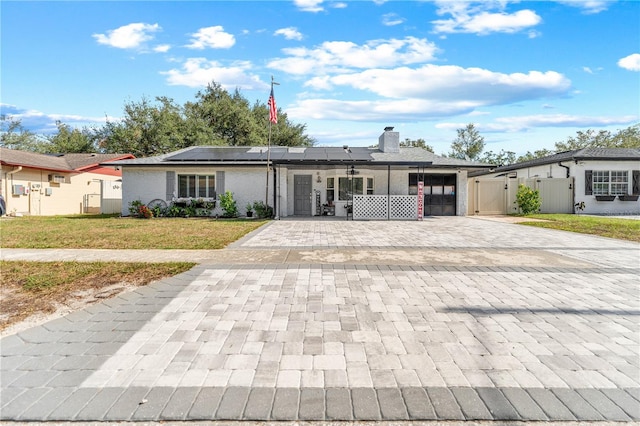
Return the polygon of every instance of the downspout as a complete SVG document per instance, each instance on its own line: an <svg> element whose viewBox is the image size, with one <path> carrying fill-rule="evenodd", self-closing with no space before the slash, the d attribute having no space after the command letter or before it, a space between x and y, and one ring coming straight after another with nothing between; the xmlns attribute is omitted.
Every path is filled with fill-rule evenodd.
<svg viewBox="0 0 640 426"><path fill-rule="evenodd" d="M566 170L566 178L569 178L570 176L570 167L564 165L560 162L557 164L561 167L565 168Z"/></svg>
<svg viewBox="0 0 640 426"><path fill-rule="evenodd" d="M6 172L5 177L5 196L6 194L5 203L5 214L8 214L9 210L8 199L9 201L8 192L8 179L7 177L14 174L19 172L23 170L23 166L16 166L18 167L9 172ZM13 179L11 178L11 179L13 183Z"/></svg>

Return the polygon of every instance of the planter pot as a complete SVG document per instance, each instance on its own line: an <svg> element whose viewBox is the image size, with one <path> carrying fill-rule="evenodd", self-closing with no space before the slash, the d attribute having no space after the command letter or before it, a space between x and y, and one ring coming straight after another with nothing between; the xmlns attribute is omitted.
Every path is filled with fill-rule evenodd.
<svg viewBox="0 0 640 426"><path fill-rule="evenodd" d="M596 195L595 197L597 201L612 201L617 197L614 195Z"/></svg>
<svg viewBox="0 0 640 426"><path fill-rule="evenodd" d="M253 216L253 212L251 211L247 211L246 216L248 218L254 217Z"/></svg>
<svg viewBox="0 0 640 426"><path fill-rule="evenodd" d="M636 201L639 199L639 195L619 195L618 198L622 201Z"/></svg>

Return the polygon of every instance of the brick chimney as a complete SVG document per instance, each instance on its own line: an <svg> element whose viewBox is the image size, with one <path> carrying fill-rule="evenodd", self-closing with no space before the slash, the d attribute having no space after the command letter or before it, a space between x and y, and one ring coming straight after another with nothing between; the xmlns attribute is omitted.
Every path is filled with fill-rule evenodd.
<svg viewBox="0 0 640 426"><path fill-rule="evenodd" d="M379 145L378 149L383 152L390 153L399 153L399 132L393 132L394 127L385 127L384 132L379 138Z"/></svg>

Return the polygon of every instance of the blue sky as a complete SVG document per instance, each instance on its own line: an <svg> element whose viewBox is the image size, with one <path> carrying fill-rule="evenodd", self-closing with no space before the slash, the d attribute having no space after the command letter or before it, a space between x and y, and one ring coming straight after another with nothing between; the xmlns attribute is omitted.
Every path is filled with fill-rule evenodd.
<svg viewBox="0 0 640 426"><path fill-rule="evenodd" d="M447 153L458 129L473 122L487 142L485 150L510 150L520 154L542 148L552 149L555 143L586 129L620 130L640 121L640 1L340 1L298 0L294 1L163 1L63 2L3 1L1 5L1 110L37 133L51 132L57 119L73 126L102 125L106 116L113 120L121 116L124 103L164 95L183 105L213 79L231 91L238 87L248 100L267 102L271 75L280 85L274 89L277 103L295 123L307 123L307 132L322 146L336 145L367 146L374 144L385 126L394 126L402 138L423 138L439 153Z"/></svg>

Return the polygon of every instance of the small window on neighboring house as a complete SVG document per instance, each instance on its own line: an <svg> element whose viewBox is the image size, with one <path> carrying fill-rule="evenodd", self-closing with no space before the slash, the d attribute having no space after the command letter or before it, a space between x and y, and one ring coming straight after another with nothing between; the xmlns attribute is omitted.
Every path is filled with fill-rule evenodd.
<svg viewBox="0 0 640 426"><path fill-rule="evenodd" d="M586 189L585 193L588 195L624 195L628 194L629 182L629 175L627 171L597 171L588 171L591 175L591 179L589 182L589 174L586 175Z"/></svg>
<svg viewBox="0 0 640 426"><path fill-rule="evenodd" d="M215 183L215 175L178 175L178 198L216 198Z"/></svg>

